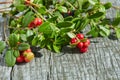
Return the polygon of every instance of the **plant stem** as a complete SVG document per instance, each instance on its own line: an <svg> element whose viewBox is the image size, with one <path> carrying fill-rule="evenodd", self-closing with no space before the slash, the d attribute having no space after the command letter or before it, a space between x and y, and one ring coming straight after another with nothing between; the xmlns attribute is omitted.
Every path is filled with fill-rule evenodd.
<svg viewBox="0 0 120 80"><path fill-rule="evenodd" d="M45 21L47 20L36 10L31 6L29 7L36 13Z"/></svg>
<svg viewBox="0 0 120 80"><path fill-rule="evenodd" d="M11 27L7 27L10 29L21 30L28 30L28 28L21 28Z"/></svg>
<svg viewBox="0 0 120 80"><path fill-rule="evenodd" d="M112 6L112 8L120 10L120 7L114 6Z"/></svg>
<svg viewBox="0 0 120 80"><path fill-rule="evenodd" d="M68 1L66 1L66 4L70 5L73 9L77 9Z"/></svg>

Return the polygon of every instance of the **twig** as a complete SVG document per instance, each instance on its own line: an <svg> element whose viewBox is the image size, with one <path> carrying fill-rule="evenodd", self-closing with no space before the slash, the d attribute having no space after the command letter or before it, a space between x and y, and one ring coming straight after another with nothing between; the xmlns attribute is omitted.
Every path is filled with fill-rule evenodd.
<svg viewBox="0 0 120 80"><path fill-rule="evenodd" d="M114 6L112 6L112 8L120 10L120 7Z"/></svg>
<svg viewBox="0 0 120 80"><path fill-rule="evenodd" d="M5 18L4 25L4 29L3 27L4 31L3 32L5 41L9 46L9 44L6 33L6 20Z"/></svg>
<svg viewBox="0 0 120 80"><path fill-rule="evenodd" d="M0 10L0 13L9 12L11 10Z"/></svg>
<svg viewBox="0 0 120 80"><path fill-rule="evenodd" d="M35 12L45 21L47 20L37 11L31 6L29 7Z"/></svg>
<svg viewBox="0 0 120 80"><path fill-rule="evenodd" d="M0 4L6 4L13 3L13 1L9 1L5 2L0 2Z"/></svg>

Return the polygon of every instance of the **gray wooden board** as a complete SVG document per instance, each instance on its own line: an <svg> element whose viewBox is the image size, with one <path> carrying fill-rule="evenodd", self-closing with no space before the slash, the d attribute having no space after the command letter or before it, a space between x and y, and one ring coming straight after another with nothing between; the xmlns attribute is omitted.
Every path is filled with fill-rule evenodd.
<svg viewBox="0 0 120 80"><path fill-rule="evenodd" d="M78 50L76 49L71 49L67 47L64 47L61 53L62 54L56 54L49 51L45 49L34 48L33 51L34 52L36 56L34 60L32 62L19 65L15 65L14 67L7 67L5 64L4 59L1 54L0 61L0 80L120 80L120 40L114 40L106 38L92 38L91 40L91 44L89 48L89 51L85 54L80 54ZM0 40L4 39L3 38L3 28L2 28L4 25L2 19L3 18L1 18L0 31ZM113 5L118 6L120 5L120 4L119 0L102 0L100 1L105 2L109 1L113 3ZM113 18L113 15L115 15L115 11L114 9L110 9L107 15L108 18Z"/></svg>

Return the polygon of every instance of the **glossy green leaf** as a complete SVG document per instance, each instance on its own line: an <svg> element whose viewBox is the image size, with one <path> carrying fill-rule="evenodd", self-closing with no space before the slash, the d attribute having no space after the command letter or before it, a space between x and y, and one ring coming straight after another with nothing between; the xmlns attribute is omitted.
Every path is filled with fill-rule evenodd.
<svg viewBox="0 0 120 80"><path fill-rule="evenodd" d="M99 34L99 32L97 28L95 27L93 27L87 34L87 35L91 35L93 37L97 37Z"/></svg>
<svg viewBox="0 0 120 80"><path fill-rule="evenodd" d="M10 34L9 39L9 43L10 47L16 47L18 40L18 39L17 35L13 33L14 34Z"/></svg>
<svg viewBox="0 0 120 80"><path fill-rule="evenodd" d="M59 31L59 30L54 24L47 22L43 23L39 28L39 32L43 32L42 33L50 35L55 32Z"/></svg>
<svg viewBox="0 0 120 80"><path fill-rule="evenodd" d="M18 11L24 11L26 7L26 6L22 4L23 5L17 5L16 8Z"/></svg>
<svg viewBox="0 0 120 80"><path fill-rule="evenodd" d="M82 5L82 9L87 9L90 5L91 4L87 1L85 1Z"/></svg>
<svg viewBox="0 0 120 80"><path fill-rule="evenodd" d="M43 6L38 9L37 10L39 13L44 14L46 13L46 9L45 6Z"/></svg>
<svg viewBox="0 0 120 80"><path fill-rule="evenodd" d="M84 19L81 19L78 23L75 28L76 28L76 31L79 32L85 28L88 24L90 21L90 20L86 18L82 18Z"/></svg>
<svg viewBox="0 0 120 80"><path fill-rule="evenodd" d="M57 20L58 16L53 17L46 20L50 22L55 22Z"/></svg>
<svg viewBox="0 0 120 80"><path fill-rule="evenodd" d="M59 53L61 49L61 47L56 45L53 45L53 48L56 53Z"/></svg>
<svg viewBox="0 0 120 80"><path fill-rule="evenodd" d="M108 2L104 4L105 9L108 9L112 7L112 3L110 2Z"/></svg>
<svg viewBox="0 0 120 80"><path fill-rule="evenodd" d="M120 28L115 28L115 30L117 38L120 38Z"/></svg>
<svg viewBox="0 0 120 80"><path fill-rule="evenodd" d="M20 38L22 41L27 41L27 37L26 34L22 34L21 33Z"/></svg>
<svg viewBox="0 0 120 80"><path fill-rule="evenodd" d="M67 21L62 22L58 23L57 22L57 26L60 28L63 28L72 26L72 23Z"/></svg>
<svg viewBox="0 0 120 80"><path fill-rule="evenodd" d="M60 22L64 21L64 19L62 15L59 11L57 11L53 13L54 16L58 16L58 17L57 21Z"/></svg>
<svg viewBox="0 0 120 80"><path fill-rule="evenodd" d="M15 57L19 57L20 55L20 54L19 50L14 50L14 52L13 53Z"/></svg>
<svg viewBox="0 0 120 80"><path fill-rule="evenodd" d="M37 46L38 44L39 38L36 36L35 36L32 41L32 46Z"/></svg>
<svg viewBox="0 0 120 80"><path fill-rule="evenodd" d="M116 17L112 23L113 26L118 26L120 23L120 17L117 17L117 19Z"/></svg>
<svg viewBox="0 0 120 80"><path fill-rule="evenodd" d="M76 36L74 33L70 32L68 32L67 35L71 38L75 38Z"/></svg>
<svg viewBox="0 0 120 80"><path fill-rule="evenodd" d="M57 6L57 8L60 12L65 13L67 13L67 8L63 6L59 6L61 5Z"/></svg>
<svg viewBox="0 0 120 80"><path fill-rule="evenodd" d="M7 65L7 66L11 67L15 65L16 59L16 58L13 53L15 51L11 50L8 50L5 55L5 61Z"/></svg>
<svg viewBox="0 0 120 80"><path fill-rule="evenodd" d="M27 30L26 36L28 37L33 35L33 31L31 30Z"/></svg>
<svg viewBox="0 0 120 80"><path fill-rule="evenodd" d="M103 16L105 14L102 12L96 12L96 13L89 16L88 18L90 19L99 18Z"/></svg>
<svg viewBox="0 0 120 80"><path fill-rule="evenodd" d="M22 25L23 27L27 27L28 25L34 18L33 15L35 14L31 11L27 13L24 15L24 17L22 21Z"/></svg>
<svg viewBox="0 0 120 80"><path fill-rule="evenodd" d="M6 45L7 44L3 41L0 41L0 53L5 49Z"/></svg>
<svg viewBox="0 0 120 80"><path fill-rule="evenodd" d="M88 0L90 4L91 3L93 5L94 5L100 1L97 0Z"/></svg>
<svg viewBox="0 0 120 80"><path fill-rule="evenodd" d="M22 51L26 50L30 48L30 45L27 43L20 43L22 44L18 45L18 50Z"/></svg>
<svg viewBox="0 0 120 80"><path fill-rule="evenodd" d="M99 25L100 31L100 35L103 36L109 36L110 32L110 29L106 27L108 26L105 26Z"/></svg>

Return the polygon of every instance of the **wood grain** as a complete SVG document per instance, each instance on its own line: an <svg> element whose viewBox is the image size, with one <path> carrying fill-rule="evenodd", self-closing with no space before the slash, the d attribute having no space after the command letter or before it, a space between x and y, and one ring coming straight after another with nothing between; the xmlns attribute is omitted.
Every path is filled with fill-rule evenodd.
<svg viewBox="0 0 120 80"><path fill-rule="evenodd" d="M78 50L76 49L71 49L65 46L60 54L55 54L45 49L34 48L33 51L34 52L36 56L34 60L32 62L23 64L21 65L16 65L13 67L6 67L5 64L4 59L2 56L0 59L0 80L120 80L120 40L113 39L113 36L111 39L107 38L92 38L91 40L91 44L89 48L89 51L85 54L80 54ZM110 9L107 14L106 16L111 19L112 19L115 14L115 10L114 9ZM102 0L100 1L105 2L109 1L113 3L113 5L118 6L120 5L120 1L118 0ZM4 28L0 27L0 40L4 39L3 38L3 29ZM0 26L3 26L3 23L1 22Z"/></svg>

